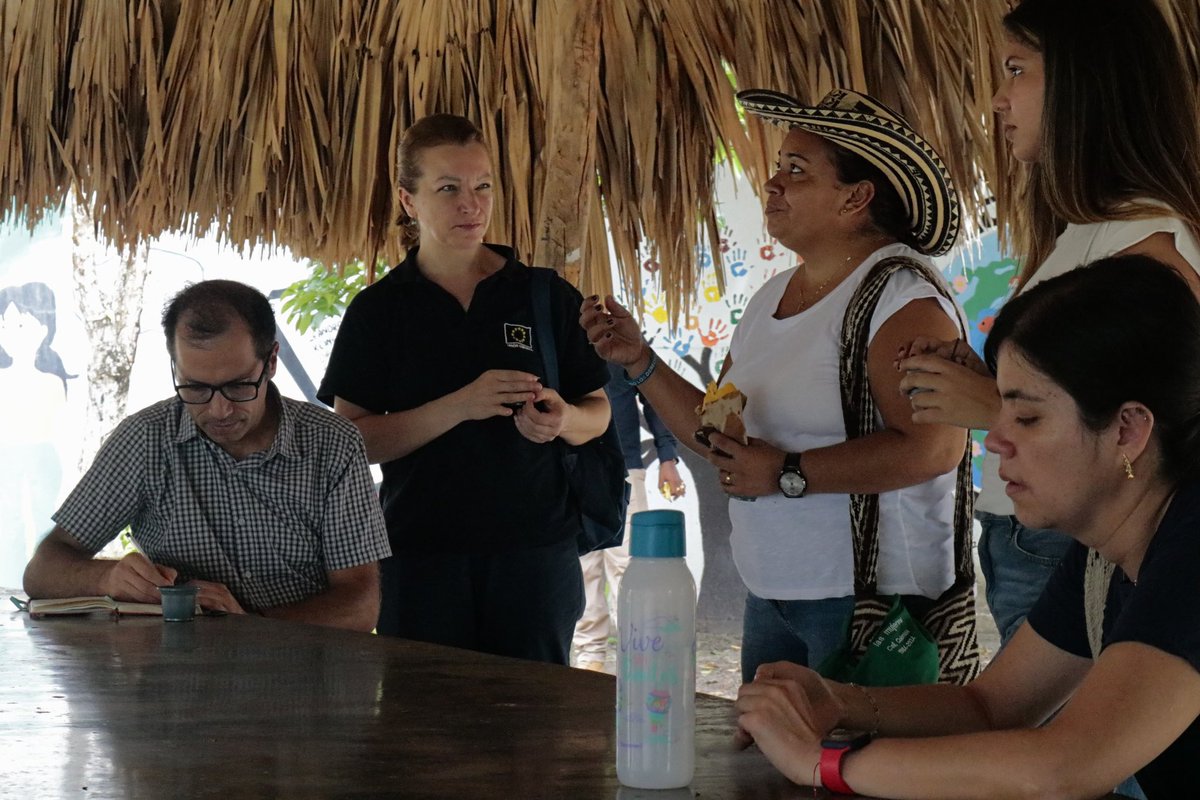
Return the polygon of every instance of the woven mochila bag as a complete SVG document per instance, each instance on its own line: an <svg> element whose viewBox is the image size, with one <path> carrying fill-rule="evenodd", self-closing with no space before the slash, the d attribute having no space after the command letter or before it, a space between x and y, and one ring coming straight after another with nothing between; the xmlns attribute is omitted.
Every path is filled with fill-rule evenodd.
<svg viewBox="0 0 1200 800"><path fill-rule="evenodd" d="M955 582L915 617L938 644L939 682L965 684L980 673L980 660L976 635L972 533L973 486L971 479L971 448L969 437L957 469L954 521ZM852 298L843 321L840 345L840 384L846 433L849 439L865 436L877 430L876 408L867 378L866 359L870 321L889 278L899 270L908 269L952 300L942 280L931 267L908 257L891 257L880 261L861 283ZM845 653L852 661L862 657L896 599L877 592L877 573L879 553L879 495L850 495L850 514L854 556L855 608L849 627ZM958 322L965 336L965 323L960 315Z"/></svg>

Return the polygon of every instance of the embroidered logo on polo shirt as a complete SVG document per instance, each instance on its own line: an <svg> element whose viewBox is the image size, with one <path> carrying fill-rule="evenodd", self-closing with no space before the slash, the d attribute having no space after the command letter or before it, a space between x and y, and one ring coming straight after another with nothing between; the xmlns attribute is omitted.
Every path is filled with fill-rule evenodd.
<svg viewBox="0 0 1200 800"><path fill-rule="evenodd" d="M512 348L519 348L532 351L532 331L530 326L508 323L504 323L504 333L506 346Z"/></svg>

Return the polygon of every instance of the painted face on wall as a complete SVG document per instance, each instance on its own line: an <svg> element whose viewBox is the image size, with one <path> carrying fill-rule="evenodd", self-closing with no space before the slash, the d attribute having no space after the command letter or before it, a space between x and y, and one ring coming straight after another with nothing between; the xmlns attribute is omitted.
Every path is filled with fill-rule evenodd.
<svg viewBox="0 0 1200 800"><path fill-rule="evenodd" d="M1004 77L992 101L993 108L997 115L997 133L1008 141L1014 158L1024 163L1035 163L1040 155L1045 79L1043 57L1041 53L1009 37L1005 42L1002 52Z"/></svg>
<svg viewBox="0 0 1200 800"><path fill-rule="evenodd" d="M35 316L21 311L15 303L10 303L0 316L0 347L15 361L32 361L48 333L48 327Z"/></svg>
<svg viewBox="0 0 1200 800"><path fill-rule="evenodd" d="M473 142L463 145L441 145L423 150L419 155L420 175L414 193L401 188L401 200L407 213L419 223L421 245L435 243L439 246L455 249L479 246L483 241L492 213L494 180L488 151L481 143Z"/></svg>

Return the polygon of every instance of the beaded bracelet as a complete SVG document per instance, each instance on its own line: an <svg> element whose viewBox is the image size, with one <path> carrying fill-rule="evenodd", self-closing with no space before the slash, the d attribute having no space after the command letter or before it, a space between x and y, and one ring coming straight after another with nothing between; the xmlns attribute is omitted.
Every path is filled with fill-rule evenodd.
<svg viewBox="0 0 1200 800"><path fill-rule="evenodd" d="M633 378L626 377L625 381L627 385L635 387L640 385L650 378L656 369L658 362L657 354L651 349L651 356L648 364L644 370L637 376Z"/></svg>
<svg viewBox="0 0 1200 800"><path fill-rule="evenodd" d="M878 735L881 725L881 717L878 705L872 694L863 686L853 683L849 683L848 685L855 688L862 693L867 700L873 710L874 722L873 729L869 732L873 736Z"/></svg>

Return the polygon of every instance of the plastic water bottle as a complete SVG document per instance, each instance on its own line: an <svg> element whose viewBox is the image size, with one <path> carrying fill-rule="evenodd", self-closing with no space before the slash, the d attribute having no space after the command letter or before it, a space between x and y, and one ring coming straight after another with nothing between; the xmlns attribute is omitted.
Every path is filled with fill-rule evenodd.
<svg viewBox="0 0 1200 800"><path fill-rule="evenodd" d="M695 631L696 588L685 560L684 514L669 509L634 513L631 526L631 560L620 584L618 600L619 644L617 664L616 729L616 766L620 782L631 787L649 789L682 788L691 782L694 770L695 687L696 640Z"/></svg>

